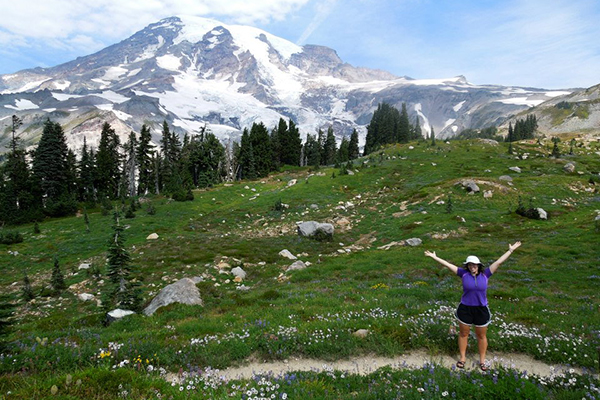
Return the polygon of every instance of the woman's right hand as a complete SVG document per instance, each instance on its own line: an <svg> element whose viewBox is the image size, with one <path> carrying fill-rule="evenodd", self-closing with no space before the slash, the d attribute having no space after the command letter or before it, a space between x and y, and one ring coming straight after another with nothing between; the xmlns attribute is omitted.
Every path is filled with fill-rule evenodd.
<svg viewBox="0 0 600 400"><path fill-rule="evenodd" d="M434 252L433 252L426 250L424 253L424 255L432 258L436 257L436 253Z"/></svg>

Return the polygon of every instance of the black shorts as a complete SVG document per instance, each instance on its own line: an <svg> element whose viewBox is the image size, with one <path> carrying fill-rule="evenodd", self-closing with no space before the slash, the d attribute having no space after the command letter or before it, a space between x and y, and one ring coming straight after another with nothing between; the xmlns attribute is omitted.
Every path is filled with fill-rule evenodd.
<svg viewBox="0 0 600 400"><path fill-rule="evenodd" d="M488 306L468 306L461 303L458 307L455 313L456 318L463 324L469 326L473 325L477 327L484 327L488 325L491 321L491 313Z"/></svg>

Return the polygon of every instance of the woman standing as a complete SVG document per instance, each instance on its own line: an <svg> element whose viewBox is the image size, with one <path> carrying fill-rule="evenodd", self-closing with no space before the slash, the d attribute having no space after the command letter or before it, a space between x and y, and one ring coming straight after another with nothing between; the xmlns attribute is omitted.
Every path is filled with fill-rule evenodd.
<svg viewBox="0 0 600 400"><path fill-rule="evenodd" d="M488 280L501 264L522 244L518 241L512 245L508 244L510 249L486 269L476 256L468 256L462 268L456 266L436 256L435 252L425 251L425 255L446 267L462 279L463 287L463 294L455 315L459 322L460 330L458 340L460 358L456 365L460 369L465 367L467 343L471 326L475 326L475 332L477 337L481 371L488 371L485 361L487 346L487 327L491 321L491 314L489 310L486 293L488 285Z"/></svg>

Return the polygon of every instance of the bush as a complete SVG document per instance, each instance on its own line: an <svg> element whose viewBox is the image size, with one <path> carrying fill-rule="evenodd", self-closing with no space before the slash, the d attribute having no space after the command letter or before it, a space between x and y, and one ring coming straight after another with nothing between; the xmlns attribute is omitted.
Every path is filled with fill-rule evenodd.
<svg viewBox="0 0 600 400"><path fill-rule="evenodd" d="M192 201L194 200L194 196L191 190L192 189L187 189L187 192L185 189L181 189L173 194L172 197L173 200L181 202L188 201Z"/></svg>
<svg viewBox="0 0 600 400"><path fill-rule="evenodd" d="M284 211L284 206L281 200L282 199L278 199L275 203L273 207L272 208L273 211L282 212Z"/></svg>
<svg viewBox="0 0 600 400"><path fill-rule="evenodd" d="M148 215L155 215L156 213L156 209L150 202L147 207L147 211Z"/></svg>
<svg viewBox="0 0 600 400"><path fill-rule="evenodd" d="M314 234L310 237L313 239L321 242L328 241L328 242L333 240L333 235L331 235L327 233L321 229L317 229Z"/></svg>
<svg viewBox="0 0 600 400"><path fill-rule="evenodd" d="M0 243L9 245L23 242L23 237L19 232L15 231L12 231L8 232L0 232Z"/></svg>

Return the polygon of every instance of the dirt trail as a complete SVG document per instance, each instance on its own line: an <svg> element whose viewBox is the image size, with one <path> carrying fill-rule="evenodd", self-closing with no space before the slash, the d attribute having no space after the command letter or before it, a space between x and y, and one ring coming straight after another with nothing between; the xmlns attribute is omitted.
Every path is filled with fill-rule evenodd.
<svg viewBox="0 0 600 400"><path fill-rule="evenodd" d="M355 374L367 375L384 366L390 366L394 368L419 368L429 361L450 368L455 365L456 359L447 355L440 355L432 356L421 350L417 350L392 358L373 356L356 357L344 360L328 361L313 359L292 358L288 360L275 362L252 362L242 366L227 368L218 374L228 379L250 379L253 375L270 373L276 376L293 371L317 371L332 370L343 371ZM550 365L523 354L511 353L488 353L488 362L495 366L503 366L513 368L520 371L547 377L569 370L569 367L558 365ZM478 370L478 357L474 355L468 355L465 370ZM176 378L176 374L171 374L166 378L170 381ZM576 373L581 374L581 369L574 368Z"/></svg>

